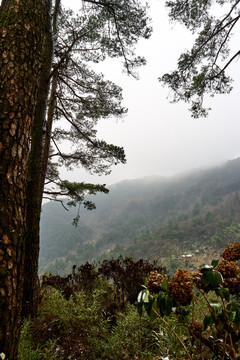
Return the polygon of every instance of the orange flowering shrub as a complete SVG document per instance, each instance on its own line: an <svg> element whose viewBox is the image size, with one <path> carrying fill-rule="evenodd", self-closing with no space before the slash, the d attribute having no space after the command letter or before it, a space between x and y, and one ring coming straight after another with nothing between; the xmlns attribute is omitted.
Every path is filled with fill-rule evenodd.
<svg viewBox="0 0 240 360"><path fill-rule="evenodd" d="M220 256L222 257L226 260L231 261L239 260L240 258L240 243L235 242L231 242L233 243L228 244L225 249L222 255Z"/></svg>
<svg viewBox="0 0 240 360"><path fill-rule="evenodd" d="M160 273L159 273L155 270L156 271L151 271L149 277L148 275L147 284L147 289L151 292L157 293L158 292L161 290L161 287L163 280L167 278L167 275Z"/></svg>
<svg viewBox="0 0 240 360"><path fill-rule="evenodd" d="M224 259L224 260L219 261L219 262L215 269L221 273L224 279L223 286L228 288L231 294L240 292L240 280L239 276L240 270L238 266L236 261L229 261Z"/></svg>
<svg viewBox="0 0 240 360"><path fill-rule="evenodd" d="M237 277L240 272L240 270L238 266L237 265L236 261L220 260L218 264L215 268L215 270L219 271L222 274L223 278L233 278Z"/></svg>
<svg viewBox="0 0 240 360"><path fill-rule="evenodd" d="M174 300L181 304L182 305L186 305L190 304L193 297L193 284L191 280L191 276L189 272L185 270L178 270L175 274L171 281L169 281L168 286L170 294L173 296Z"/></svg>
<svg viewBox="0 0 240 360"><path fill-rule="evenodd" d="M195 286L199 289L201 289L201 283L202 273L199 271L195 272L194 272L190 274L192 282L193 282L194 286Z"/></svg>

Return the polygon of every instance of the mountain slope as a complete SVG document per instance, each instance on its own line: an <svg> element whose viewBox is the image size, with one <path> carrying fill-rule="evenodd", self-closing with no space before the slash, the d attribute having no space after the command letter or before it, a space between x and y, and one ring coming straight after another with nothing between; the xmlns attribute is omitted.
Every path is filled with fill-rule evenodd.
<svg viewBox="0 0 240 360"><path fill-rule="evenodd" d="M167 178L161 178L155 177L121 182L110 187L110 195L98 194L92 200L96 202L97 209L91 212L82 210L79 226L75 228L71 225L71 221L76 215L76 209L66 212L57 204L50 203L43 206L41 229L41 250L40 265L41 271L48 269L57 272L65 270L70 272L72 264L89 261L93 261L102 254L114 255L125 252L134 254L138 257L148 257L169 255L181 249L193 246L200 246L201 241L207 243L211 242L211 237L233 222L240 222L240 202L238 194L240 190L240 158L228 162L224 165L213 169ZM62 258L56 264L53 259Z"/></svg>

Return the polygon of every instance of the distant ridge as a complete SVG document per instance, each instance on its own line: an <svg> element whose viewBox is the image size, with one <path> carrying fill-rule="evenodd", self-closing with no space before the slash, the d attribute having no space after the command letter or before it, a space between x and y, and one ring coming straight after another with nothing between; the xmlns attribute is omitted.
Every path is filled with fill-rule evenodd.
<svg viewBox="0 0 240 360"><path fill-rule="evenodd" d="M43 206L41 225L41 237L40 270L66 273L71 271L72 265L83 263L107 256L114 256L120 253L132 254L138 257L149 257L170 255L179 250L201 245L201 241L210 244L212 237L232 224L240 222L240 158L229 161L222 165L213 168L165 177L154 176L131 180L125 180L110 186L110 195L99 194L91 198L95 203L98 209L90 212L81 208L79 225L76 229L71 223L76 214L76 208L66 212L59 203L48 203Z"/></svg>

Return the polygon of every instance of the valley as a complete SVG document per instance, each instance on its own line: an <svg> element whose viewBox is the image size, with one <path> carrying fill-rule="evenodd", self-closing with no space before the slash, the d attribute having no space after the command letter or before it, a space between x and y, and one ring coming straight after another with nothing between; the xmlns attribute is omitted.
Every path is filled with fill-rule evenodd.
<svg viewBox="0 0 240 360"><path fill-rule="evenodd" d="M80 208L80 217L77 227L72 225L73 220L76 216L78 208L69 208L68 212L59 203L51 202L44 205L42 210L41 229L40 273L49 272L62 275L70 274L73 265L80 265L89 262L99 262L107 258L122 256L131 256L137 259L141 258L156 259L169 269L170 274L180 267L196 267L209 258L217 256L228 242L238 240L240 236L240 174L240 157L215 168L169 177L152 177L140 179L123 181L109 187L110 194L98 194L88 199L95 202L97 209L90 211Z"/></svg>

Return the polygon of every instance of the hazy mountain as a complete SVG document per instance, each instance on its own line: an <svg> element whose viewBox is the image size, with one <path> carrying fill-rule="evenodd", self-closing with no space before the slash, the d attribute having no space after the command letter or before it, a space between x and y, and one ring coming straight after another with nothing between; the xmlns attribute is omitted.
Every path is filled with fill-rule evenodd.
<svg viewBox="0 0 240 360"><path fill-rule="evenodd" d="M50 270L54 272L69 272L74 263L78 264L94 260L100 256L115 255L121 252L130 253L140 257L152 257L170 255L178 249L200 246L201 242L207 244L216 233L233 222L240 222L240 202L238 193L240 192L240 158L215 168L167 178L159 177L151 177L140 179L123 181L109 187L110 191L109 195L99 194L92 198L98 208L90 212L80 208L80 220L77 228L72 225L72 220L76 215L77 209L64 210L60 203L48 203L43 206L41 225L41 237L40 270Z"/></svg>

